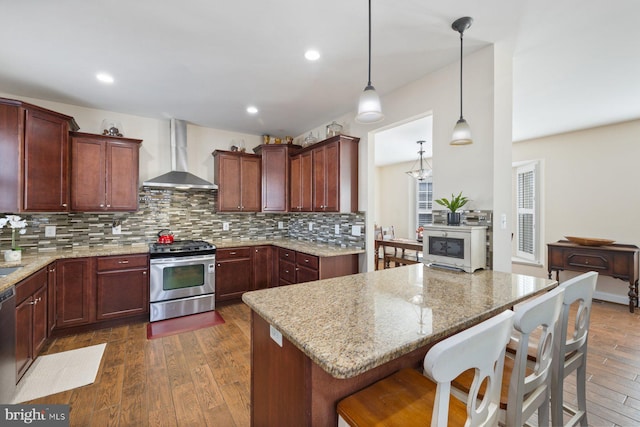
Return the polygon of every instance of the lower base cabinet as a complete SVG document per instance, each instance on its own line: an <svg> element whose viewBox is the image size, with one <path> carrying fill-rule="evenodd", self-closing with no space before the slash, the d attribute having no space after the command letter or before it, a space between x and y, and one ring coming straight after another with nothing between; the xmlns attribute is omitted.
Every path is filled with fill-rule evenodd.
<svg viewBox="0 0 640 427"><path fill-rule="evenodd" d="M47 309L48 299L47 270L44 268L33 274L16 285L16 381L20 380L26 371L31 365L44 345L48 336L48 328Z"/></svg>
<svg viewBox="0 0 640 427"><path fill-rule="evenodd" d="M56 302L55 306L56 312L56 328L62 328L89 324L95 319L94 272L94 258L72 258L57 260L56 265Z"/></svg>
<svg viewBox="0 0 640 427"><path fill-rule="evenodd" d="M252 289L253 281L253 274L252 255L250 247L238 247L232 248L216 249L216 292L215 297L216 301L226 301L240 298L243 293Z"/></svg>
<svg viewBox="0 0 640 427"><path fill-rule="evenodd" d="M142 314L149 312L149 288L148 259L147 255L130 255L126 256L97 257L96 288L96 321L125 317Z"/></svg>

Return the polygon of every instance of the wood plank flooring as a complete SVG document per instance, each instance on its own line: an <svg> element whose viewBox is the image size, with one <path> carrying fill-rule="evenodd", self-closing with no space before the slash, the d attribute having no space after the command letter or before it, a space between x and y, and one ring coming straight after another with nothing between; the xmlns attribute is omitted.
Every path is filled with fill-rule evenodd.
<svg viewBox="0 0 640 427"><path fill-rule="evenodd" d="M44 353L53 353L87 346L104 342L108 343L100 370L94 384L36 400L30 403L71 404L70 420L71 426L203 426L230 427L250 426L250 311L242 302L218 308L226 323L213 327L152 340L146 340L146 322L59 338L48 343ZM587 398L589 407L589 424L595 426L640 426L640 310L631 315L626 306L594 301L589 342ZM576 399L568 390L565 398Z"/></svg>

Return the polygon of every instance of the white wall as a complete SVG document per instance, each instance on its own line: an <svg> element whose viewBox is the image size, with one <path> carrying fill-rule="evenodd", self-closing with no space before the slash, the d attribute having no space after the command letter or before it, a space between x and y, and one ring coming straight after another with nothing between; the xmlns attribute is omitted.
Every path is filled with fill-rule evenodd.
<svg viewBox="0 0 640 427"><path fill-rule="evenodd" d="M414 161L395 164L376 168L376 186L375 191L376 207L372 213L373 221L380 226L393 226L396 237L405 238L415 238L415 227L412 225L416 223L415 214L415 198L416 184L414 179L408 176L405 172L411 169L415 165Z"/></svg>
<svg viewBox="0 0 640 427"><path fill-rule="evenodd" d="M544 191L542 200L544 223L541 246L545 266L533 267L514 264L512 271L542 277L547 276L546 257L546 243L554 242L568 236L574 236L615 239L618 243L640 245L640 227L636 222L640 208L640 198L636 189L640 180L640 120L628 122L515 143L512 154L514 162L540 159L543 163L542 174ZM627 282L602 276L598 281L596 297L627 304ZM563 271L560 278L564 280L576 274Z"/></svg>

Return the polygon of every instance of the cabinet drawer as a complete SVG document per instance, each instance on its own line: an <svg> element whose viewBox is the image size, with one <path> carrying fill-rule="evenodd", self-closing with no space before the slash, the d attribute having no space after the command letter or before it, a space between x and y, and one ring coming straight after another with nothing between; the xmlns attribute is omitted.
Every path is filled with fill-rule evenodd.
<svg viewBox="0 0 640 427"><path fill-rule="evenodd" d="M298 252L296 256L296 262L298 265L308 267L306 268L317 270L319 266L319 259L318 257Z"/></svg>
<svg viewBox="0 0 640 427"><path fill-rule="evenodd" d="M240 248L217 249L216 254L216 258L218 261L225 260L243 258L249 258L251 254L251 249L248 247L242 247Z"/></svg>
<svg viewBox="0 0 640 427"><path fill-rule="evenodd" d="M18 283L15 287L16 295L16 305L18 305L26 299L35 293L38 289L47 284L47 278L46 269L42 269L27 278Z"/></svg>
<svg viewBox="0 0 640 427"><path fill-rule="evenodd" d="M289 262L281 259L279 262L279 274L280 280L290 283L296 283L296 271L295 266L293 262Z"/></svg>
<svg viewBox="0 0 640 427"><path fill-rule="evenodd" d="M292 250L289 249L279 248L279 258L284 260L288 260L293 263L295 263L296 252Z"/></svg>
<svg viewBox="0 0 640 427"><path fill-rule="evenodd" d="M567 257L566 263L568 267L573 268L591 270L602 272L609 272L611 267L609 257L605 255L577 253L569 253Z"/></svg>
<svg viewBox="0 0 640 427"><path fill-rule="evenodd" d="M145 255L125 255L105 257L101 257L97 258L97 271L114 270L119 270L133 268L146 268L148 261L148 255L144 254Z"/></svg>

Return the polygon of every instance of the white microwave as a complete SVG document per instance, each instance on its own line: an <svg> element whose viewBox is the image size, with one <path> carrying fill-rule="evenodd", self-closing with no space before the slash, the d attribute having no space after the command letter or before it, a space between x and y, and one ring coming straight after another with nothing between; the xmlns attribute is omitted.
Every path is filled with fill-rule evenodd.
<svg viewBox="0 0 640 427"><path fill-rule="evenodd" d="M471 274L476 270L486 268L486 226L464 226L429 225L424 227L423 236L423 263L429 266L459 269Z"/></svg>

